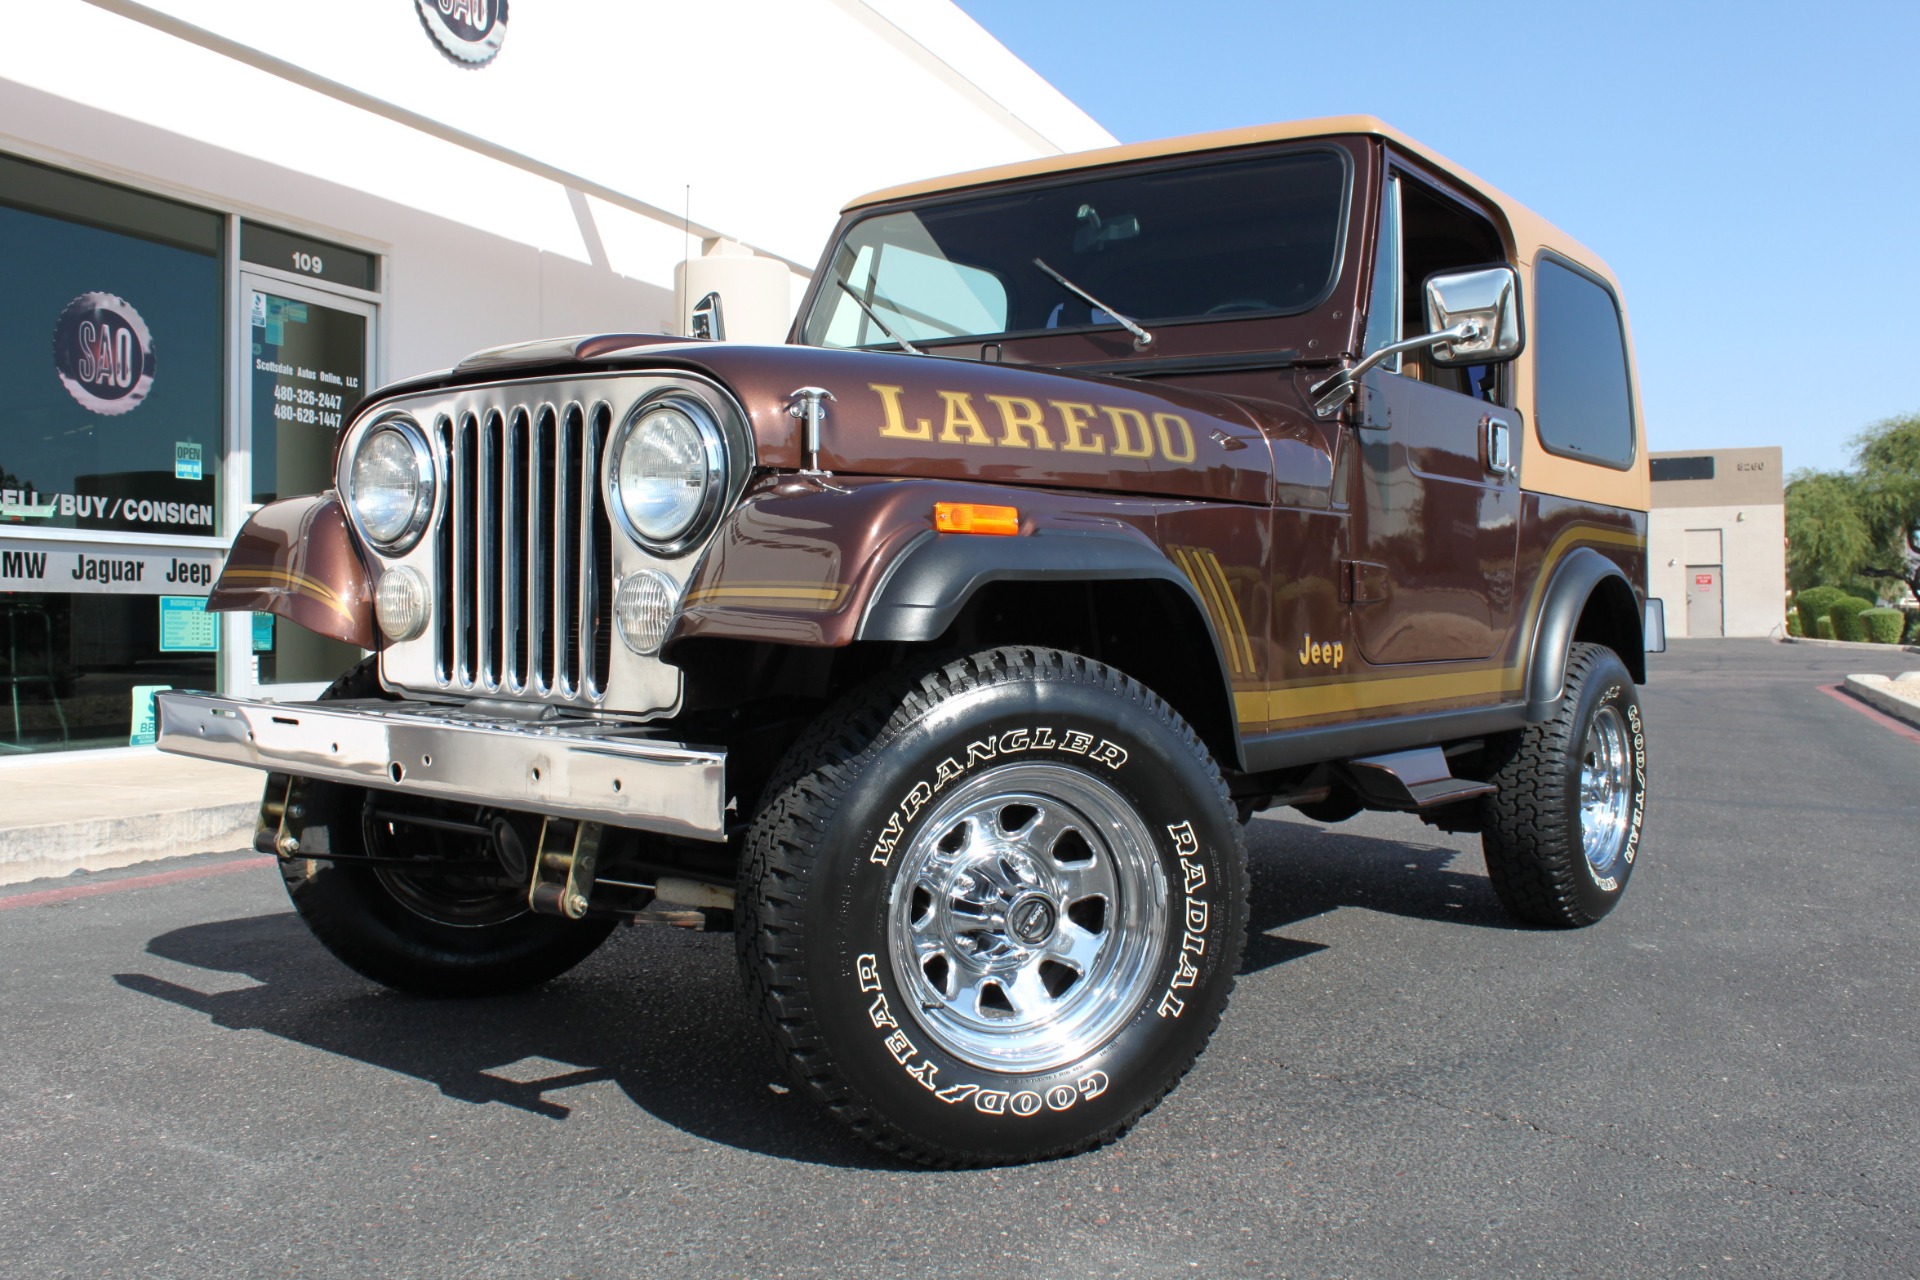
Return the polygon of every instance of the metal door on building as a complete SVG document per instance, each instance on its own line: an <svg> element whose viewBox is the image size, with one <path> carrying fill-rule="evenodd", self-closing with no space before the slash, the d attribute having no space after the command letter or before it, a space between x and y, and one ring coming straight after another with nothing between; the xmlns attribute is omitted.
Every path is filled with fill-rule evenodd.
<svg viewBox="0 0 1920 1280"><path fill-rule="evenodd" d="M1722 584L1722 567L1718 565L1689 565L1686 570L1687 578L1687 616L1689 637L1721 637L1724 633L1724 614Z"/></svg>
<svg viewBox="0 0 1920 1280"><path fill-rule="evenodd" d="M369 390L374 371L376 305L356 297L248 270L239 277L242 323L235 326L240 352L239 419L245 457L246 511L277 499L320 492L333 487L331 465L334 443L353 409ZM312 697L362 656L357 647L320 637L271 616L230 615L227 650L237 658L228 673L228 690L294 700Z"/></svg>

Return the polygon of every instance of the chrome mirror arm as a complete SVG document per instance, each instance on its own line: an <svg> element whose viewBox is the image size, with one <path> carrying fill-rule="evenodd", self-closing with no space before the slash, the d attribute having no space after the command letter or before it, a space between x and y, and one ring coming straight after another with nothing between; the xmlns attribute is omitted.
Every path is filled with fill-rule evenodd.
<svg viewBox="0 0 1920 1280"><path fill-rule="evenodd" d="M1388 358L1445 342L1476 340L1484 336L1484 327L1478 320L1464 320L1448 328L1406 339L1380 347L1349 368L1341 370L1309 388L1315 415L1323 419L1332 417L1354 395L1360 378Z"/></svg>

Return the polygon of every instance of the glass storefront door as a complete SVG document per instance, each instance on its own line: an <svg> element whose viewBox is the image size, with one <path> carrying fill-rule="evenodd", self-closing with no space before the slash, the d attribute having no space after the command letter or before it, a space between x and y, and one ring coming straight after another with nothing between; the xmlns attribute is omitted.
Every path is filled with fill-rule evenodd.
<svg viewBox="0 0 1920 1280"><path fill-rule="evenodd" d="M235 326L240 345L242 439L251 442L250 507L331 488L334 445L351 413L370 387L376 307L359 299L249 270L240 275L243 322ZM228 649L238 659L229 670L228 688L288 700L312 697L361 658L361 650L263 615L231 617L226 626Z"/></svg>

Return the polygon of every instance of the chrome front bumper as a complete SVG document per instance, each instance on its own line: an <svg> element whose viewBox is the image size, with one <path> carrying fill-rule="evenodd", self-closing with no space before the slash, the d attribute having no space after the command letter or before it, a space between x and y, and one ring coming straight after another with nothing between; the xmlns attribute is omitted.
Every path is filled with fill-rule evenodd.
<svg viewBox="0 0 1920 1280"><path fill-rule="evenodd" d="M171 753L399 793L485 805L715 841L725 839L725 750L662 741L643 727L577 720L533 721L475 716L458 707L376 700L345 700L322 703L276 703L189 692L158 693L158 748Z"/></svg>

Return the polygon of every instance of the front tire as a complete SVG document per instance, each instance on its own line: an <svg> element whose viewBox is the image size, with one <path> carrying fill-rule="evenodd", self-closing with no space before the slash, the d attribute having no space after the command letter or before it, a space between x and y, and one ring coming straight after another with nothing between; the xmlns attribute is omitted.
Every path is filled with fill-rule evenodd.
<svg viewBox="0 0 1920 1280"><path fill-rule="evenodd" d="M1577 642L1569 654L1562 700L1550 720L1488 742L1495 793L1483 802L1482 846L1494 892L1510 915L1524 924L1563 928L1589 925L1608 914L1622 897L1639 853L1645 808L1646 758L1643 719L1635 684L1618 655L1603 646Z"/></svg>
<svg viewBox="0 0 1920 1280"><path fill-rule="evenodd" d="M1162 700L1120 673L1071 653L1002 647L891 678L853 695L814 724L777 771L751 831L741 875L737 943L748 993L795 1081L871 1142L899 1156L945 1167L1043 1159L1082 1151L1120 1135L1175 1085L1211 1036L1232 987L1245 931L1246 871L1241 829L1215 764L1191 730Z"/></svg>
<svg viewBox="0 0 1920 1280"><path fill-rule="evenodd" d="M424 872L296 856L278 864L291 902L314 935L334 956L365 977L396 990L432 997L496 996L538 985L572 968L598 948L618 922L613 919L568 920L531 913L527 903L527 885L484 863L488 845L478 837L432 833L408 826L405 840L434 842L436 858L459 857L481 865L455 875L423 861ZM380 793L328 783L306 783L307 828L323 827L328 852L355 855L418 854L420 850L402 842L401 828L372 816ZM373 659L366 660L335 681L321 699L382 697ZM285 775L268 775L269 796L286 783Z"/></svg>

